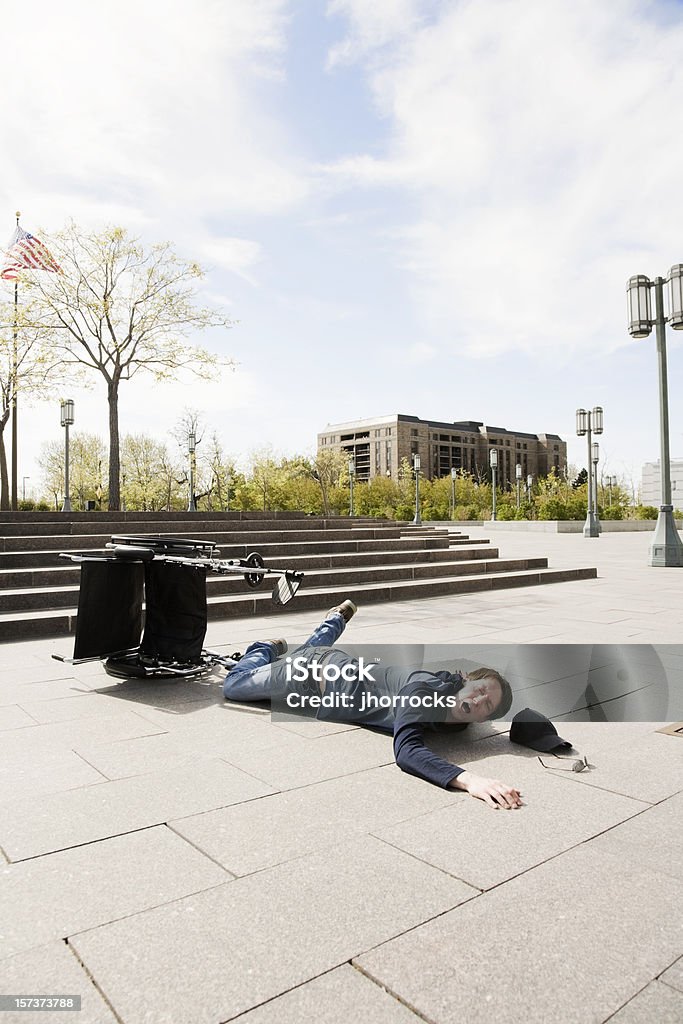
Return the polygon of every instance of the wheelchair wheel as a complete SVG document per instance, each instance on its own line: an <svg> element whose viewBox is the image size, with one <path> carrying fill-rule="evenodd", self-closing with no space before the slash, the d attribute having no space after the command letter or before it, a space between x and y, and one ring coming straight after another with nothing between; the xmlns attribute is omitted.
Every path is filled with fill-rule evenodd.
<svg viewBox="0 0 683 1024"><path fill-rule="evenodd" d="M177 680L194 678L203 674L211 668L211 664L203 659L198 662L190 663L166 662L146 657L137 652L132 654L108 658L104 663L105 671L111 676L121 679L135 678L156 680L160 679Z"/></svg>

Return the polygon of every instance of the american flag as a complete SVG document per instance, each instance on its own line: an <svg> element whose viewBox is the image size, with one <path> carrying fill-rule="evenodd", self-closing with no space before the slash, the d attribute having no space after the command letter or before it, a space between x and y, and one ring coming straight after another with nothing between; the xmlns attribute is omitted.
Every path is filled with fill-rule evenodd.
<svg viewBox="0 0 683 1024"><path fill-rule="evenodd" d="M3 255L4 264L0 273L0 278L7 280L16 280L20 271L26 269L58 272L60 268L44 244L18 225Z"/></svg>

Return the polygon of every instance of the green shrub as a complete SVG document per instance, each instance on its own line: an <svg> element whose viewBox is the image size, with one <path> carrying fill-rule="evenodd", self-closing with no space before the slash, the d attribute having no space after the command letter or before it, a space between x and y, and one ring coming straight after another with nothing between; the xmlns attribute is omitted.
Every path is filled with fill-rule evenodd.
<svg viewBox="0 0 683 1024"><path fill-rule="evenodd" d="M640 520L656 520L659 514L659 510L653 506L645 505L638 505L633 508L633 518Z"/></svg>

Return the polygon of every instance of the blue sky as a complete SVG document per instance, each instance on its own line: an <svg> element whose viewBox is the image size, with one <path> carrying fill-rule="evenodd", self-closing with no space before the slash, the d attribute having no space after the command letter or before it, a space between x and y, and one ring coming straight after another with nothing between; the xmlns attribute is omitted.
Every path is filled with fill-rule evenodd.
<svg viewBox="0 0 683 1024"><path fill-rule="evenodd" d="M240 323L197 340L239 362L212 385L183 384L150 387L145 378L121 386L121 429L167 436L184 407L199 408L236 458L268 443L282 453L313 451L316 433L328 423L397 412L442 419L475 419L521 431L555 431L568 440L570 462L583 465L584 443L574 436L575 407L605 407L604 470L638 480L642 462L659 457L655 340L632 342L625 328L625 283L630 274L662 275L683 258L681 168L683 5L670 2L530 0L332 0L202 0L96 5L67 1L6 11L5 139L13 142L0 158L0 207L9 237L17 208L28 230L57 230L70 216L87 228L122 223L148 242L172 239L180 253L207 266L203 298L227 310ZM35 458L43 441L60 437L58 399L22 409L20 474L39 479ZM683 337L668 331L672 456L683 457ZM91 392L73 389L78 427L106 437L107 413L103 389L95 376Z"/></svg>

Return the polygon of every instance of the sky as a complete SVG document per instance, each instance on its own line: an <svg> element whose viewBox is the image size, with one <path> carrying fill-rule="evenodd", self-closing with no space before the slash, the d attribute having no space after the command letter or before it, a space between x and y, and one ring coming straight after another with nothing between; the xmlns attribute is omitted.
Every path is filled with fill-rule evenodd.
<svg viewBox="0 0 683 1024"><path fill-rule="evenodd" d="M683 2L677 0L371 0L145 0L37 2L4 9L4 147L0 158L0 228L10 238L19 209L22 226L40 237L74 219L85 231L121 224L147 244L170 240L181 255L206 267L200 299L230 315L235 325L198 336L195 341L238 363L211 383L152 384L142 376L120 387L121 431L168 439L185 408L198 409L231 456L244 463L252 451L270 445L277 454L313 453L318 432L331 423L398 413L446 421L471 419L514 430L558 433L567 441L570 464L585 465L585 440L575 437L575 409L604 406L603 471L638 482L642 463L659 458L658 377L654 336L634 342L626 330L626 281L632 274L662 275L683 258L683 131ZM75 399L76 428L107 437L107 404L102 379L93 374L91 387L20 407L19 489L38 490L41 444L60 439L59 397ZM683 332L667 331L672 457L683 458Z"/></svg>

